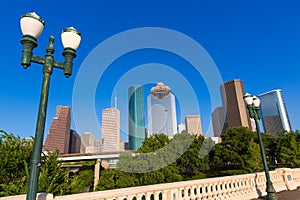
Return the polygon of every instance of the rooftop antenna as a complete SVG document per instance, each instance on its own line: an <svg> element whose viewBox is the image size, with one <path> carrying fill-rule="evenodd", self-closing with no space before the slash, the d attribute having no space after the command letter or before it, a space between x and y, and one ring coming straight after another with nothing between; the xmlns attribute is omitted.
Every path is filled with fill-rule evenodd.
<svg viewBox="0 0 300 200"><path fill-rule="evenodd" d="M117 90L115 91L114 104L114 108L117 108Z"/></svg>

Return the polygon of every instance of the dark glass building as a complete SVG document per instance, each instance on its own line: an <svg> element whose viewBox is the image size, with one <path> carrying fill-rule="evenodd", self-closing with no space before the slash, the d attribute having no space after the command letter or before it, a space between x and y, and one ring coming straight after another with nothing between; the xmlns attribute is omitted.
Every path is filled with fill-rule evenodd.
<svg viewBox="0 0 300 200"><path fill-rule="evenodd" d="M145 125L144 104L144 90L143 86L132 86L128 88L128 100L129 104L128 121L129 146L130 151L131 150L137 150L142 144L142 143L145 139Z"/></svg>
<svg viewBox="0 0 300 200"><path fill-rule="evenodd" d="M287 132L291 131L291 126L286 107L282 93L283 92L279 89L271 91L270 91L263 94L259 95L259 97L261 101L261 107L262 119L265 131L267 133L273 134L282 132L283 131L287 131Z"/></svg>

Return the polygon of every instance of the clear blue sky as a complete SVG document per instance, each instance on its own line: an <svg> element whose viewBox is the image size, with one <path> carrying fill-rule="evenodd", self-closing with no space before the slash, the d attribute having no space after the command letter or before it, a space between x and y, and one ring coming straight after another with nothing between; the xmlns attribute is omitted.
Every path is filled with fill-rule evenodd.
<svg viewBox="0 0 300 200"><path fill-rule="evenodd" d="M25 71L19 63L21 56L22 47L19 42L22 36L19 24L19 19L22 14L34 11L44 19L46 24L43 32L38 41L39 46L34 50L34 54L44 56L49 35L55 35L55 59L63 62L60 33L63 28L70 26L76 27L82 34L82 42L77 50L78 56L74 61L73 75L68 79L64 78L62 70L54 70L51 81L45 135L48 131L57 105L72 105L73 88L77 73L84 61L97 45L118 33L136 28L149 27L158 27L170 29L182 33L196 41L206 50L216 65L224 81L238 78L244 81L246 91L254 94L258 94L275 89L282 89L293 130L300 129L300 122L298 118L300 114L299 102L300 98L300 5L299 1L260 1L256 0L248 1L201 0L185 1L168 0L152 1L137 0L81 1L74 0L48 1L1 1L1 45L0 112L0 129L17 134L22 137L34 135L42 78L42 66L34 64ZM172 89L177 87L181 74L193 87L197 94L203 129L207 130L210 121L211 105L210 97L206 86L202 78L187 67L188 63L171 53L159 50L144 49L126 54L115 60L101 78L96 91L94 104L99 123L101 123L101 110L110 106L113 99L114 90L117 90L118 100L122 118L121 125L122 131L127 132L127 117L126 108L128 80L134 80L137 75L140 82L144 79L149 89L158 79L167 84ZM166 74L155 78L155 72L148 76L139 72L136 66L145 69L153 67L158 70L160 75ZM181 106L180 115L197 114L195 108ZM160 66L164 69L175 69L181 73L169 75L167 71L161 70L158 63L169 67ZM181 105L189 104L189 98L179 100ZM71 127L76 130L74 120ZM179 123L184 120L179 116ZM150 67L149 63L157 63ZM123 133L122 138L127 139ZM107 51L115 51L108 48Z"/></svg>

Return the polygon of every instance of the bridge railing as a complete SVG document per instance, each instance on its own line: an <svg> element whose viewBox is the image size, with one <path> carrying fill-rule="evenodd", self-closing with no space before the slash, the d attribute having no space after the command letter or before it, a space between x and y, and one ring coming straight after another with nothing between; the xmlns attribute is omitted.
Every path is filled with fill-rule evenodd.
<svg viewBox="0 0 300 200"><path fill-rule="evenodd" d="M265 188L266 190L266 181L264 172L240 175L204 179L178 182L143 186L95 192L83 193L71 195L54 197L50 194L42 196L39 200L98 200L191 200L208 199L217 200L222 199L239 200L241 199L246 200L254 199L266 195ZM281 168L270 172L270 176L276 192L287 190L293 190L300 186L300 168L295 169ZM25 195L21 196L16 196L9 199L17 200L25 199ZM4 200L2 197L0 200Z"/></svg>

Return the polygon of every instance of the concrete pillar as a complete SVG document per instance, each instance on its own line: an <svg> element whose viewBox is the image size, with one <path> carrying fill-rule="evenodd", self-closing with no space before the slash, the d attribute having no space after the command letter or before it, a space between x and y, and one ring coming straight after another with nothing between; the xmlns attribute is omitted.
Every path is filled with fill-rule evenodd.
<svg viewBox="0 0 300 200"><path fill-rule="evenodd" d="M137 200L142 200L142 198L144 195L142 192L141 194L137 194L136 197Z"/></svg>
<svg viewBox="0 0 300 200"><path fill-rule="evenodd" d="M189 191L190 187L185 187L184 190L184 198L182 199L187 200L191 199L189 197Z"/></svg>
<svg viewBox="0 0 300 200"><path fill-rule="evenodd" d="M159 197L160 191L155 191L154 194L154 200L159 200Z"/></svg>
<svg viewBox="0 0 300 200"><path fill-rule="evenodd" d="M147 192L146 195L146 200L151 200L151 198L152 192Z"/></svg>
<svg viewBox="0 0 300 200"><path fill-rule="evenodd" d="M94 190L95 190L99 180L100 174L100 170L101 160L99 159L97 159L95 164L94 175Z"/></svg>
<svg viewBox="0 0 300 200"><path fill-rule="evenodd" d="M171 200L172 198L172 197L171 193L167 190L163 190L162 193L162 200Z"/></svg>

